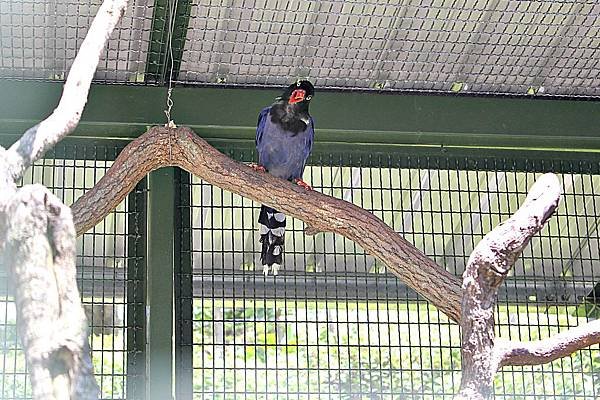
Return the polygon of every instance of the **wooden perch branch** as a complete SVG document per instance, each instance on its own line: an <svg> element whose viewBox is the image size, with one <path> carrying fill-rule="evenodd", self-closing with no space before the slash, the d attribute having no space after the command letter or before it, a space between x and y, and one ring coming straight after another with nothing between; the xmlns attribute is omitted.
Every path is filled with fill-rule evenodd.
<svg viewBox="0 0 600 400"><path fill-rule="evenodd" d="M542 176L533 187L521 208L507 221L498 226L478 244L470 258L464 277L463 292L458 288L457 279L432 261L372 214L348 202L315 192L310 192L266 174L258 172L221 154L188 128L175 129L155 127L128 145L121 153L104 177L72 206L79 235L94 226L121 201L148 172L164 166L178 166L214 185L273 207L309 223L318 231L336 232L356 242L368 252L380 258L392 272L456 321L458 313L462 311L463 377L458 398L479 399L488 398L491 392L494 375L500 366L533 364L548 362L600 341L600 323L595 322L545 340L527 343L503 342L495 347L494 326L494 312L498 287L502 284L510 269L533 235L539 231L558 206L561 190L556 176L549 174ZM462 308L458 303L458 296L462 294Z"/></svg>
<svg viewBox="0 0 600 400"><path fill-rule="evenodd" d="M532 236L541 230L547 220L554 212L560 200L561 190L557 177L552 174L545 174L536 181L523 204L513 216L486 235L475 248L470 257L463 275L463 293L461 322L462 332L462 373L460 393L456 398L475 399L486 399L491 395L494 375L499 367L501 362L494 350L495 333L494 328L494 313L496 305L497 290Z"/></svg>
<svg viewBox="0 0 600 400"><path fill-rule="evenodd" d="M77 233L81 234L95 225L117 206L148 172L166 166L178 166L214 185L273 207L307 222L318 231L336 232L358 243L368 252L380 258L392 272L457 322L460 309L459 299L462 295L457 278L440 267L371 213L348 202L316 192L310 192L266 174L258 172L220 153L188 128L173 129L156 126L125 147L105 176L72 206ZM491 273L483 275L494 289L493 295L488 297L489 309L493 313L491 301L495 302L495 292L532 235L540 229L555 209L561 191L554 175L544 175L532 189L525 203L513 217L490 233L477 247L470 259L471 268L477 265L489 266ZM566 347L559 344L567 334L535 343L503 343L503 356L493 353L493 362L489 362L491 378L500 365L524 365L525 356L537 357L540 362L549 361L600 341L597 325L589 336L577 328ZM556 350L549 355L540 350L551 343ZM494 314L489 314L492 323ZM488 342L493 343L493 336Z"/></svg>
<svg viewBox="0 0 600 400"><path fill-rule="evenodd" d="M28 185L17 191L16 182L26 169L77 126L86 103L90 85L103 49L114 28L123 14L127 4L127 0L105 0L94 19L71 68L58 106L48 118L30 129L8 150L0 147L0 262L6 266L13 284L19 330L30 372L34 399L63 400L85 400L98 399L99 391L94 378L88 339L87 321L81 302L76 280L75 255L75 230L70 209L41 185Z"/></svg>
<svg viewBox="0 0 600 400"><path fill-rule="evenodd" d="M264 173L260 173L220 153L188 128L170 129L156 126L128 145L121 153L107 173L92 189L84 194L72 207L77 233L81 234L93 226L118 205L140 180L150 171L164 166L178 166L212 184L229 191L276 208L287 214L303 220L319 231L338 233L356 242L368 252L385 262L390 271L430 301L453 320L458 321L460 314L460 286L458 278L439 266L371 213L346 201L328 196L315 191L307 191L297 186Z"/></svg>
<svg viewBox="0 0 600 400"><path fill-rule="evenodd" d="M221 154L188 128L175 129L154 127L126 147L104 177L72 206L77 232L81 234L96 224L121 202L141 178L154 169L167 166L178 166L214 185L271 206L311 224L315 230L335 232L355 241L367 251L383 260L391 271L456 321L461 308L457 299L464 294L458 287L457 278L441 268L372 214L348 202L315 192L310 192L266 174L258 172ZM549 361L600 341L598 324L591 323L588 328L574 330L543 341L527 343L505 342L494 348L493 314L497 289L532 236L539 231L558 205L560 190L557 178L549 173L538 180L521 208L507 221L496 228L480 242L471 256L465 276L465 293L462 309L465 324L463 339L465 350L463 356L465 371L462 393L457 398L482 398L490 392L493 377L499 366L532 364ZM483 282L478 286L473 285L479 279ZM475 300L469 300L469 296L475 296ZM481 387L484 377L486 384Z"/></svg>

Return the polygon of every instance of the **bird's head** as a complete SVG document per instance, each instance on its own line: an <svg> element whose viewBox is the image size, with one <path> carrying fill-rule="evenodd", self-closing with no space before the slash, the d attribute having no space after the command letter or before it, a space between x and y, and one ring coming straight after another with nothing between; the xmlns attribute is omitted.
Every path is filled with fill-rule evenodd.
<svg viewBox="0 0 600 400"><path fill-rule="evenodd" d="M280 100L285 102L289 104L299 104L307 106L310 101L314 95L314 86L307 80L297 80L296 82L288 86L285 90L280 98Z"/></svg>

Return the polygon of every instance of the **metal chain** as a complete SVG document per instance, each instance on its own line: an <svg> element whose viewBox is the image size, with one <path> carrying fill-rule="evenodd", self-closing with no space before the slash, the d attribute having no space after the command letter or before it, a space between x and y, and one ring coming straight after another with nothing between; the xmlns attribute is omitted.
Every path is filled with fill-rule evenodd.
<svg viewBox="0 0 600 400"><path fill-rule="evenodd" d="M174 64L173 55L172 40L174 28L175 18L175 13L177 9L178 4L178 0L175 0L175 2L169 1L169 31L168 46L170 67L169 70L169 81L167 93L166 106L164 112L166 116L167 120L165 127L176 128L176 124L174 122L171 117L171 111L173 107L174 103L172 98L173 86L173 76Z"/></svg>

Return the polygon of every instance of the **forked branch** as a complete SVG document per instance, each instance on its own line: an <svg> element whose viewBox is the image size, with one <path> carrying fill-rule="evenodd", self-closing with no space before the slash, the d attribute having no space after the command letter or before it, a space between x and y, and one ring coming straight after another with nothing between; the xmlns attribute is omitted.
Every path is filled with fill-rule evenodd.
<svg viewBox="0 0 600 400"><path fill-rule="evenodd" d="M530 240L542 227L558 206L561 194L561 188L557 177L552 174L546 174L539 178L531 189L525 201L513 216L486 235L476 246L470 257L463 275L463 293L461 322L462 332L462 373L460 393L456 398L475 399L484 399L490 397L492 390L493 378L502 361L495 349L494 314L496 306L497 291L517 259Z"/></svg>

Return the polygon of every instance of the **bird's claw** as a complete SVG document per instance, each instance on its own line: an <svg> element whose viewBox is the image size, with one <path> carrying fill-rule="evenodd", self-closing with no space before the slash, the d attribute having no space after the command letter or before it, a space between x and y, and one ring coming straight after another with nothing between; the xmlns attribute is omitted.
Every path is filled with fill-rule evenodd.
<svg viewBox="0 0 600 400"><path fill-rule="evenodd" d="M264 166L254 163L249 163L248 166L254 170L260 172L266 172L266 168Z"/></svg>
<svg viewBox="0 0 600 400"><path fill-rule="evenodd" d="M302 187L307 190L313 190L312 187L301 179L295 179L294 182L296 184L301 187Z"/></svg>

